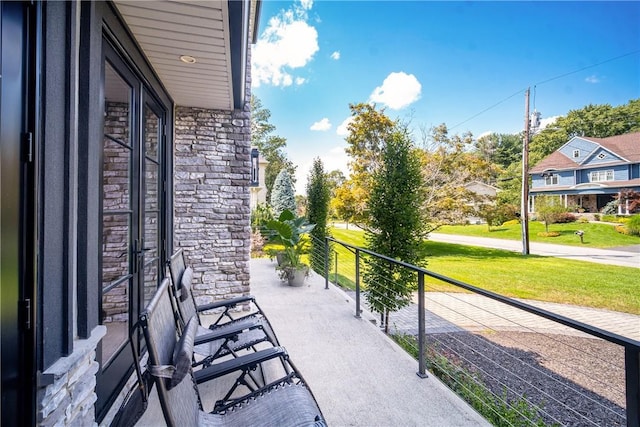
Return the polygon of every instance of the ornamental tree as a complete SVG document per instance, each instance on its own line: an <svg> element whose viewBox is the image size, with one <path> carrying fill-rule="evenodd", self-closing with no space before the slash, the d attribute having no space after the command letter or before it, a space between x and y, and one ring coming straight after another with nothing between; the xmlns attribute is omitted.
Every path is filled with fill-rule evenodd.
<svg viewBox="0 0 640 427"><path fill-rule="evenodd" d="M386 138L382 148L379 167L372 177L372 186L368 204L370 227L366 233L367 248L386 256L416 265L421 265L420 248L423 240L425 223L423 213L424 191L420 159L406 132L398 130ZM366 298L373 310L381 314L384 319L385 331L388 332L389 314L409 304L412 290L416 288L416 276L414 272L387 261L372 257L369 261L364 277L367 288Z"/></svg>
<svg viewBox="0 0 640 427"><path fill-rule="evenodd" d="M279 217L283 211L288 210L292 212L296 212L296 203L293 183L290 175L287 169L281 169L274 182L271 200L271 204L273 211L275 217Z"/></svg>
<svg viewBox="0 0 640 427"><path fill-rule="evenodd" d="M322 162L319 158L315 158L313 164L311 171L308 177L308 181L306 189L307 193L306 215L310 223L316 225L310 234L312 237L311 243L312 249L311 253L316 255L311 257L311 268L315 271L322 274L324 273L324 257L319 255L323 253L324 249L324 241L327 234L327 223L329 208L330 189Z"/></svg>

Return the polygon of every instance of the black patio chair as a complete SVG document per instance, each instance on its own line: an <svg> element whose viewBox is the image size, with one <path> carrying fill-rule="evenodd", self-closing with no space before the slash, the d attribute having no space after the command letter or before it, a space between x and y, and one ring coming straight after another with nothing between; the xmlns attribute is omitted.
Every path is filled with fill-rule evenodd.
<svg viewBox="0 0 640 427"><path fill-rule="evenodd" d="M174 321L174 313L168 293L169 281L165 279L141 315L138 324L142 329L148 352L148 371L154 378L165 421L168 426L242 426L253 425L276 426L321 426L326 424L319 408L310 390L282 347L272 347L225 361L194 372L191 364L198 321L195 316L188 321L178 341ZM226 396L217 401L213 411L208 413L203 410L200 392L197 384L203 381L214 381L220 377L236 371L240 372L238 379ZM285 374L265 386L256 388L243 395L238 395L238 387L246 384L246 374L259 365L278 360Z"/></svg>
<svg viewBox="0 0 640 427"><path fill-rule="evenodd" d="M179 317L180 327L184 327L189 319L195 316L198 320L198 328L195 341L195 352L203 357L195 363L208 366L216 359L230 354L236 357L238 351L248 349L256 350L258 344L263 343L277 347L279 343L271 325L253 297L249 295L198 306L191 290L193 275L192 267L187 267L184 258L183 252L180 248L171 258L170 269L172 280L171 290L175 307ZM215 321L207 326L203 326L200 317L201 311L217 310L221 311ZM242 315L234 314L234 310L241 304L252 304L254 309L251 313Z"/></svg>

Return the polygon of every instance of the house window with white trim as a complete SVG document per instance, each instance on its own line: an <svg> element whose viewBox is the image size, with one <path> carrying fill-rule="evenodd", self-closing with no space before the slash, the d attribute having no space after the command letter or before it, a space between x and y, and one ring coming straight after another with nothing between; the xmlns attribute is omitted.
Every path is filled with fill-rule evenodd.
<svg viewBox="0 0 640 427"><path fill-rule="evenodd" d="M545 180L545 185L549 186L552 185L558 185L558 180L559 182L558 175L556 174L551 174L543 176Z"/></svg>
<svg viewBox="0 0 640 427"><path fill-rule="evenodd" d="M602 152L599 154L598 154L597 158L601 160L605 158L606 158L607 154L606 156L606 153Z"/></svg>
<svg viewBox="0 0 640 427"><path fill-rule="evenodd" d="M575 158L579 158L580 156L580 150L576 149L577 150L573 150L573 157Z"/></svg>
<svg viewBox="0 0 640 427"><path fill-rule="evenodd" d="M590 181L592 182L596 182L613 181L614 179L614 171L612 170L602 170L598 171L594 171L590 172Z"/></svg>

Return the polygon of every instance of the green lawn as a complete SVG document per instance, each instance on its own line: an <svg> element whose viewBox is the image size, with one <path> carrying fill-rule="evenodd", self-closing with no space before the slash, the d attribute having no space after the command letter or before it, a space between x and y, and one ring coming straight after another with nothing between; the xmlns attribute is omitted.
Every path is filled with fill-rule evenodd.
<svg viewBox="0 0 640 427"><path fill-rule="evenodd" d="M525 257L515 252L427 241L424 245L427 269L434 272L505 296L602 308L635 314L640 314L640 282L638 278L640 270L628 267L613 266L558 258L530 255ZM354 256L346 248L336 245L339 265L338 272L342 279L340 283L347 286L353 286L354 270ZM331 233L336 239L359 246L364 247L364 233L360 231L337 229L332 229ZM427 279L427 289L434 291L453 291L457 289L449 285L434 283L434 279Z"/></svg>
<svg viewBox="0 0 640 427"><path fill-rule="evenodd" d="M529 221L529 235L530 241L580 246L581 245L598 248L604 248L640 244L640 237L627 235L616 232L613 225L600 223L581 223L577 222L564 224L553 224L549 225L549 231L556 231L562 234L556 237L541 237L536 234L545 231L544 224L537 221ZM522 239L520 223L508 226L492 227L490 232L486 225L474 225L444 226L438 229L436 233L453 234L514 240ZM575 233L578 229L585 232L583 238L585 243L581 243L579 238Z"/></svg>

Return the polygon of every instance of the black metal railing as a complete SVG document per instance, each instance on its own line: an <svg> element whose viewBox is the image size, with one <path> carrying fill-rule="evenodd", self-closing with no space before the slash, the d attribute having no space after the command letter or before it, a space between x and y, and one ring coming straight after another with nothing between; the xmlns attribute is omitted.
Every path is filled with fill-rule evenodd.
<svg viewBox="0 0 640 427"><path fill-rule="evenodd" d="M324 268L316 271L325 277L325 288L331 282L347 285L355 300L355 316L360 318L368 287L364 281L383 283L394 278L365 276L373 261L382 261L411 271L415 276L417 301L393 314L390 321L394 323L390 333L418 358L418 376L427 377L427 367L468 400L479 400L472 404L490 419L494 411L497 425L522 425L508 421L513 417L529 420L529 424L618 425L640 427L640 342L525 302L503 296L404 262L329 237L323 242L315 241L310 256L316 258Z"/></svg>

